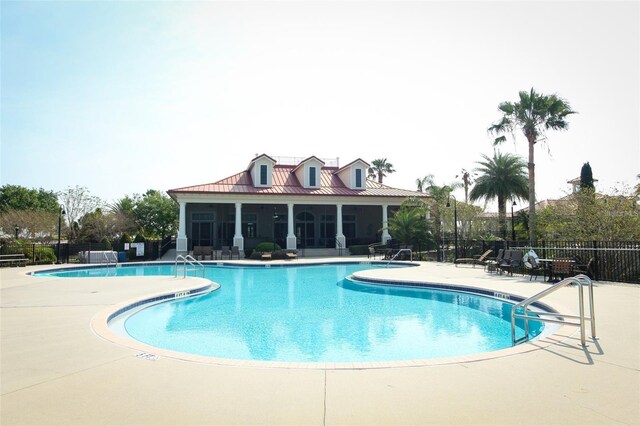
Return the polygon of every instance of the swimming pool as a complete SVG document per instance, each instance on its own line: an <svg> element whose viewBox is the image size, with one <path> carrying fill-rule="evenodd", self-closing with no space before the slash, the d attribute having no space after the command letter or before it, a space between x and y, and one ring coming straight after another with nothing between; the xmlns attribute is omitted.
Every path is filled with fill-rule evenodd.
<svg viewBox="0 0 640 426"><path fill-rule="evenodd" d="M440 358L488 352L511 347L510 311L512 305L506 301L469 292L453 291L434 284L427 288L411 288L358 282L347 278L354 272L386 266L378 263L340 263L302 266L271 267L207 266L205 277L220 284L220 289L201 296L146 304L143 308L125 309L111 321L111 327L140 342L171 351L224 359L291 362L376 362ZM67 277L174 275L174 264L148 264L105 269L101 267L47 271L43 274ZM530 322L530 330L535 337L543 331L543 323Z"/></svg>

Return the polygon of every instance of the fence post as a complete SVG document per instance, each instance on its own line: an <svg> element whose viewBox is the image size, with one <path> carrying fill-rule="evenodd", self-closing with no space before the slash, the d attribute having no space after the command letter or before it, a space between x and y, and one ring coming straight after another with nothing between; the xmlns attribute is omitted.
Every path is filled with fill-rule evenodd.
<svg viewBox="0 0 640 426"><path fill-rule="evenodd" d="M598 245L596 240L595 240L593 241L592 242L592 246L593 250L592 250L594 262L593 263L593 272L594 276L593 279L597 281L598 279L599 281L599 267L598 263L599 263L597 252L598 253L597 247Z"/></svg>

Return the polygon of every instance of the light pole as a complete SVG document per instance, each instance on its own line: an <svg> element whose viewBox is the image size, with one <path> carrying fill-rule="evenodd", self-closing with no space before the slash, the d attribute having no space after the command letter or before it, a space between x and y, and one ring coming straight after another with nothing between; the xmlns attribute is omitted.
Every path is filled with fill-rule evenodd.
<svg viewBox="0 0 640 426"><path fill-rule="evenodd" d="M16 223L16 225L14 225L15 236L15 240L19 239L18 238L19 232L19 227Z"/></svg>
<svg viewBox="0 0 640 426"><path fill-rule="evenodd" d="M273 252L277 251L276 250L276 228L275 230L276 221L278 218L277 212L275 207L274 206L273 221Z"/></svg>
<svg viewBox="0 0 640 426"><path fill-rule="evenodd" d="M515 241L516 239L515 235L514 222L514 214L513 209L516 204L515 200L513 200L511 207L511 216L512 234L512 241Z"/></svg>
<svg viewBox="0 0 640 426"><path fill-rule="evenodd" d="M457 201L456 197L450 194L445 207L450 208L450 198L454 198L454 262L458 257L458 244L457 217Z"/></svg>
<svg viewBox="0 0 640 426"><path fill-rule="evenodd" d="M62 216L66 214L66 213L62 205L60 205L59 212L58 229L58 233L57 254L57 260L56 264L62 264L61 257L60 258L61 237Z"/></svg>

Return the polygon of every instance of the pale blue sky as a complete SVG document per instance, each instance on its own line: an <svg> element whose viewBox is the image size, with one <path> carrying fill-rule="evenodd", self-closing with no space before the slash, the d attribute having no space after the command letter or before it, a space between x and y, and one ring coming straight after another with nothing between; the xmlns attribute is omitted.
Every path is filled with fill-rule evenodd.
<svg viewBox="0 0 640 426"><path fill-rule="evenodd" d="M499 118L497 105L532 87L545 94L558 93L581 114L571 117L569 132L550 132L548 144L538 143L536 154L538 199L562 197L569 189L566 181L579 175L582 164L589 160L600 190L607 190L621 181L633 186L640 171L639 119L640 115L640 10L638 2L369 2L363 1L341 2L57 2L1 1L1 182L57 191L77 185L88 187L92 194L110 201L151 188L161 190L216 181L244 169L254 155L339 157L342 165L360 157L367 161L386 157L398 170L384 181L391 186L415 190L415 179L432 173L439 184L450 183L462 168L473 169L483 154L491 155L493 147L485 129ZM500 149L527 157L527 145L519 135L515 144L510 140Z"/></svg>

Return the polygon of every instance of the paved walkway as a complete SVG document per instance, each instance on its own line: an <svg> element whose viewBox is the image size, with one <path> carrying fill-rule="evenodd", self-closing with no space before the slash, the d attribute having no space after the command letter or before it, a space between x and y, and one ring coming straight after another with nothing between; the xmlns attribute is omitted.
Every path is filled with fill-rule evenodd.
<svg viewBox="0 0 640 426"><path fill-rule="evenodd" d="M90 324L98 313L125 300L160 292L191 288L201 283L172 277L101 278L71 279L26 276L27 272L43 267L0 268L0 314L1 370L0 425L64 424L93 425L324 424L532 424L622 425L640 424L640 286L601 282L596 283L595 296L599 340L583 349L574 329L570 337L551 336L551 346L527 344L528 353L499 355L478 361L443 363L425 366L367 369L313 369L218 365L185 361L163 356L156 359L139 356L141 352L106 340L93 333ZM489 275L479 268L428 263L418 268L372 271L366 273L380 278L392 273L394 278L470 285L526 296L547 288L548 284L526 278ZM564 313L577 310L576 288L564 288L549 298L548 303Z"/></svg>

